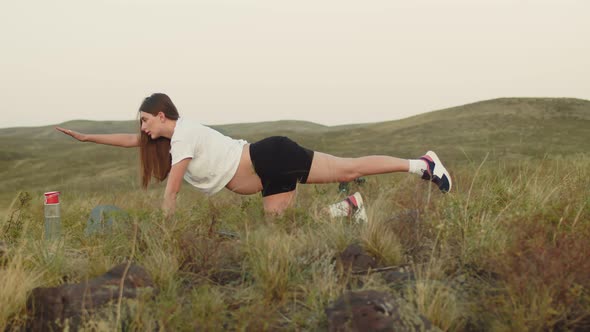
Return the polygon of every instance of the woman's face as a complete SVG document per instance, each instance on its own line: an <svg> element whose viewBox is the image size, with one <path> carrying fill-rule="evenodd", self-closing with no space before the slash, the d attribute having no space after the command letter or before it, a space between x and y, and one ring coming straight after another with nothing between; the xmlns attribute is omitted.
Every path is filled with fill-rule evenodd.
<svg viewBox="0 0 590 332"><path fill-rule="evenodd" d="M147 134L151 139L156 139L161 136L161 131L162 121L160 121L160 113L155 116L149 113L144 112L140 112L141 130Z"/></svg>

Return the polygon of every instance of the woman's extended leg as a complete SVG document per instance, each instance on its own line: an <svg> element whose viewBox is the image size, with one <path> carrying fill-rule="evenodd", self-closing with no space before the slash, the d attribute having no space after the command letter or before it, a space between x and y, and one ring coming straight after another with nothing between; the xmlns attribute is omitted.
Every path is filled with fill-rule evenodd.
<svg viewBox="0 0 590 332"><path fill-rule="evenodd" d="M306 182L311 184L316 183L350 182L361 176L398 172L407 172L409 169L409 160L386 156L368 156L356 158L343 158L315 151L309 175Z"/></svg>
<svg viewBox="0 0 590 332"><path fill-rule="evenodd" d="M389 156L374 155L356 158L342 158L319 152L315 152L309 174L305 183L318 183L349 182L361 176L398 172L410 172L419 175L424 179L433 181L443 193L450 191L452 185L450 176L434 152L429 151L419 159L407 160ZM358 221L366 222L367 218L360 193L355 193L343 201L330 205L328 211L332 217L349 216Z"/></svg>
<svg viewBox="0 0 590 332"><path fill-rule="evenodd" d="M378 155L355 158L346 158L336 157L325 153L315 152L310 171L306 183L320 183L349 182L361 176L390 173L395 172L409 172L417 174L426 180L430 180L436 184L442 192L450 192L452 185L451 178L447 170L434 152L428 151L426 154L418 159L407 160L389 156L380 156Z"/></svg>

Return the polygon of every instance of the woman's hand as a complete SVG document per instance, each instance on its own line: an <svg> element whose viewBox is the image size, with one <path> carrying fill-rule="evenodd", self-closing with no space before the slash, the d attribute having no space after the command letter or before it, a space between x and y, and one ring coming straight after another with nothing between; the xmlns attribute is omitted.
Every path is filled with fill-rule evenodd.
<svg viewBox="0 0 590 332"><path fill-rule="evenodd" d="M176 206L176 202L177 194L180 190L183 178L184 175L192 158L186 158L182 160L171 166L170 172L167 178L167 183L164 195L164 200L162 206L165 216L168 221L174 214Z"/></svg>
<svg viewBox="0 0 590 332"><path fill-rule="evenodd" d="M59 127L56 127L56 131L57 130L76 139L77 140L83 142L87 141L87 136L84 134L71 130Z"/></svg>
<svg viewBox="0 0 590 332"><path fill-rule="evenodd" d="M128 148L131 147L140 147L140 136L137 134L85 134L77 132L72 130L59 127L56 127L56 131L57 130L67 135L72 137L78 141L109 145Z"/></svg>

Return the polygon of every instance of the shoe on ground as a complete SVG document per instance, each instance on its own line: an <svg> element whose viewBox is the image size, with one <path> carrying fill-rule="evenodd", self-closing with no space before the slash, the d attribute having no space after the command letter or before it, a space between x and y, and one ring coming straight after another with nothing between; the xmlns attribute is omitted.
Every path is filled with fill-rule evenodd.
<svg viewBox="0 0 590 332"><path fill-rule="evenodd" d="M353 219L357 222L361 222L366 223L368 220L364 203L362 198L360 192L357 192L352 195L347 197L346 200L350 206L350 214Z"/></svg>
<svg viewBox="0 0 590 332"><path fill-rule="evenodd" d="M437 185L440 190L444 193L450 192L452 185L452 181L450 175L434 151L429 151L423 156L419 158L425 161L427 165L427 169L423 169L423 174L422 179L431 181Z"/></svg>

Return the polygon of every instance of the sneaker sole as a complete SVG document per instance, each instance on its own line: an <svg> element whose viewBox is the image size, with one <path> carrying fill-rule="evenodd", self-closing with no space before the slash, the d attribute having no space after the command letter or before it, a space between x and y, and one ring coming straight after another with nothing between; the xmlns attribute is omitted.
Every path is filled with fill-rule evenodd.
<svg viewBox="0 0 590 332"><path fill-rule="evenodd" d="M367 217L366 212L361 194L359 193L361 192L356 192L356 193L352 195L355 199L357 204L358 210L354 213L353 217L358 223L358 221L367 222L368 218Z"/></svg>
<svg viewBox="0 0 590 332"><path fill-rule="evenodd" d="M450 192L452 187L452 181L450 175L445 167L438 157L435 152L431 151L426 152L426 156L430 157L435 164L435 168L432 172L432 176L436 176L443 181L443 185L439 185L439 189L443 192ZM448 184L448 188L444 188L444 177L446 177Z"/></svg>

